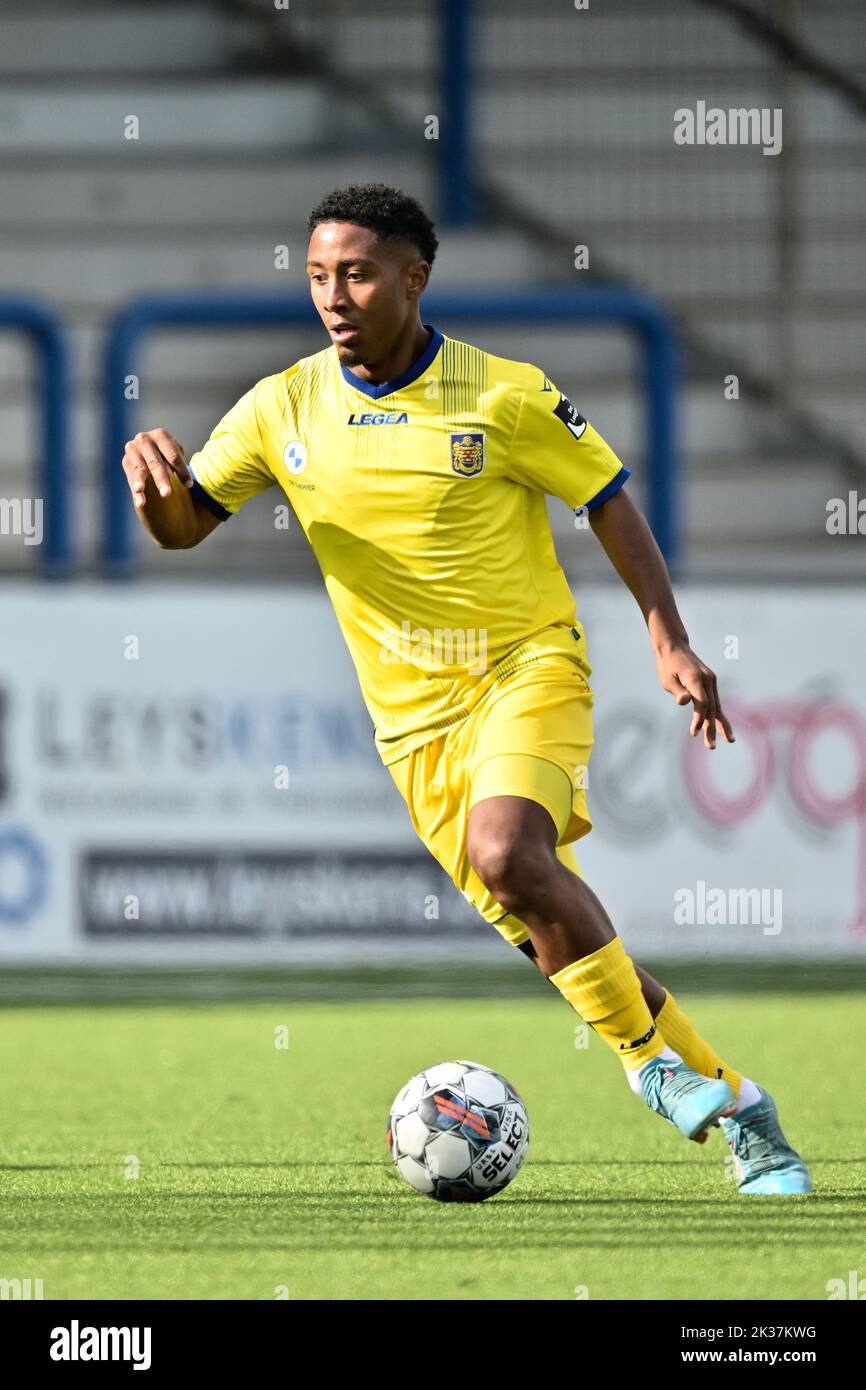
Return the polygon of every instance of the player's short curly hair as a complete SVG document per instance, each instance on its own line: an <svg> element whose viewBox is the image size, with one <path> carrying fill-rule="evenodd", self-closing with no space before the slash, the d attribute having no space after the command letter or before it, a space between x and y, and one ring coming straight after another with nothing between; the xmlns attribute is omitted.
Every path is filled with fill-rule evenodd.
<svg viewBox="0 0 866 1390"><path fill-rule="evenodd" d="M379 183L353 185L327 194L310 214L308 221L309 232L322 223L331 221L350 222L374 231L380 239L403 239L415 245L426 262L432 266L438 245L432 220L414 198L398 189Z"/></svg>

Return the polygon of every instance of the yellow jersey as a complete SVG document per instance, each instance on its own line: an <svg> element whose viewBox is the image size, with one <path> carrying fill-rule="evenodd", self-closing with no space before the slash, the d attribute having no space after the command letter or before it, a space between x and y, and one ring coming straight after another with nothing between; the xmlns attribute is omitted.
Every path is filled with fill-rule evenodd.
<svg viewBox="0 0 866 1390"><path fill-rule="evenodd" d="M195 496L224 520L248 499L276 483L284 490L314 551L355 666L383 761L389 765L465 717L493 682L551 653L564 652L588 668L571 590L557 560L544 495L558 495L570 508L592 510L618 491L630 474L604 440L536 366L500 358L429 327L433 337L419 359L398 379L379 385L368 384L340 363L334 345L260 381L237 402L190 461Z"/></svg>

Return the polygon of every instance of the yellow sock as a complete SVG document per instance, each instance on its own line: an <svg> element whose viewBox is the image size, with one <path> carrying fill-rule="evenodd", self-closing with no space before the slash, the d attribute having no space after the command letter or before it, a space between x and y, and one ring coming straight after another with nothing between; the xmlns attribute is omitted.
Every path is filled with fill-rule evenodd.
<svg viewBox="0 0 866 1390"><path fill-rule="evenodd" d="M739 1096L743 1079L742 1075L726 1064L710 1045L699 1035L670 992L666 990L666 1000L656 1017L656 1023L663 1035L666 1043L678 1053L692 1070L711 1078L723 1078L731 1087L735 1095Z"/></svg>
<svg viewBox="0 0 866 1390"><path fill-rule="evenodd" d="M662 1052L667 1041L654 1021L641 991L641 986L632 961L627 955L620 939L616 938L599 950L576 961L549 977L571 1005L617 1053L627 1070L636 1069Z"/></svg>

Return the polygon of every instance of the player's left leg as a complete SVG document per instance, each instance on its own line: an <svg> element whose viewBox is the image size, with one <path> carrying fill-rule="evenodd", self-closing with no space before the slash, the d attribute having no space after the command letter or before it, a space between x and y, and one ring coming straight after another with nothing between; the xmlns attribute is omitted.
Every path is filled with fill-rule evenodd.
<svg viewBox="0 0 866 1390"><path fill-rule="evenodd" d="M671 993L636 965L644 994L656 1002L660 993L663 1001L657 1009L650 1005L653 1014L667 1041L684 1059L688 1066L706 1076L725 1077L737 1096L735 1113L721 1121L721 1127L733 1155L735 1175L740 1193L751 1195L794 1195L811 1192L812 1185L807 1166L785 1137L773 1097L751 1079L733 1071L698 1032Z"/></svg>
<svg viewBox="0 0 866 1390"><path fill-rule="evenodd" d="M724 1079L731 1087L737 1099L737 1111L743 1110L754 1103L760 1094L758 1087L723 1060L711 1045L698 1033L669 990L635 962L635 969L650 1013L665 1040L683 1059L689 1067L707 1077ZM574 854L573 844L558 846L556 857L580 879L581 875ZM538 956L527 932L526 939L515 943L540 968Z"/></svg>
<svg viewBox="0 0 866 1390"><path fill-rule="evenodd" d="M733 1116L721 1119L721 1127L733 1155L735 1175L740 1193L748 1195L794 1195L811 1192L812 1186L807 1166L785 1138L773 1098L768 1092L724 1062L709 1042L699 1034L670 991L636 963L635 968L646 1003L667 1044L682 1057L688 1067L704 1076L725 1079L735 1093L737 1104ZM559 859L579 877L579 871L570 845L557 850ZM527 933L525 940L515 940L517 947L539 966L538 955Z"/></svg>

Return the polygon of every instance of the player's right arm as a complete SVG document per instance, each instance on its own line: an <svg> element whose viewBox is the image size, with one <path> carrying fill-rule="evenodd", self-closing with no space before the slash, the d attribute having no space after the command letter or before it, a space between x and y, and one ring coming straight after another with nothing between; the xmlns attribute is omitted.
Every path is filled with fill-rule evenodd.
<svg viewBox="0 0 866 1390"><path fill-rule="evenodd" d="M274 376L258 382L224 416L201 449L186 464L183 447L165 428L146 431L127 443L123 464L130 486L136 513L147 531L161 547L174 549L194 547L249 499L276 483L266 458L265 433L282 416L283 402L279 390L282 377Z"/></svg>
<svg viewBox="0 0 866 1390"><path fill-rule="evenodd" d="M219 524L220 518L204 506L192 493L194 480L185 461L183 446L164 427L138 433L126 443L122 466L127 477L136 513L145 529L161 547L169 549L188 548L198 544Z"/></svg>

